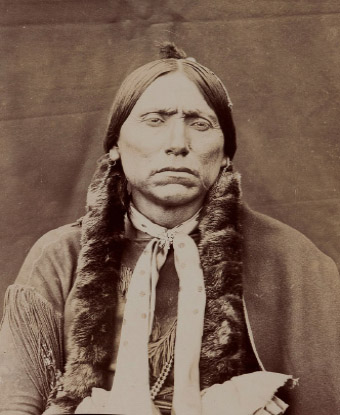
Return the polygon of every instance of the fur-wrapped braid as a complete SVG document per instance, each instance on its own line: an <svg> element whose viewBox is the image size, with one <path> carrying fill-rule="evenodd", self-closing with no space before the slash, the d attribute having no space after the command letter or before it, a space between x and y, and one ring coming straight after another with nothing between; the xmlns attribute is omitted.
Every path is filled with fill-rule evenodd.
<svg viewBox="0 0 340 415"><path fill-rule="evenodd" d="M121 256L124 246L124 216L125 212L120 199L117 195L123 179L119 173L113 170L107 154L99 160L97 169L89 188L87 207L88 211L82 222L82 236L81 243L82 247L79 258L73 306L76 317L72 326L69 341L70 354L61 383L63 388L56 396L55 403L72 412L82 399L91 393L91 388L103 386L104 374L111 359L112 336L114 331L114 320L117 286L119 275Z"/></svg>
<svg viewBox="0 0 340 415"><path fill-rule="evenodd" d="M112 347L115 327L113 323L116 303L117 282L119 278L122 251L124 247L124 215L126 211L119 195L121 194L122 178L116 169L111 169L107 155L101 161L89 189L88 200L88 212L83 219L82 228L82 247L80 253L75 285L74 304L74 320L68 344L70 352L61 385L51 407L56 413L58 408L72 412L82 399L91 394L92 387L103 387L104 374L112 357ZM238 218L240 199L239 176L233 173L230 168L222 173L208 194L200 216L199 227L200 239L198 247L205 280L207 298L200 364L201 389L229 379L244 372L246 349L245 345L247 333L243 311L242 294L242 236Z"/></svg>
<svg viewBox="0 0 340 415"><path fill-rule="evenodd" d="M216 383L220 383L244 372L245 361L244 356L246 350L245 345L247 331L243 312L242 289L242 235L238 219L240 198L239 175L226 170L215 184L207 196L207 200L202 212L199 228L200 234L199 252L204 273L207 298L200 364L201 388L206 388ZM217 368L212 372L211 367Z"/></svg>

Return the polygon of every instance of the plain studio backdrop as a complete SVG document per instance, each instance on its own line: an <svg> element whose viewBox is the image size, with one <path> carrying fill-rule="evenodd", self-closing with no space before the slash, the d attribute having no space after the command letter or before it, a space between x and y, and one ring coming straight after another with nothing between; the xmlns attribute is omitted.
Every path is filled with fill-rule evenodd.
<svg viewBox="0 0 340 415"><path fill-rule="evenodd" d="M0 64L1 112L0 162L1 180L0 231L1 300L7 286L13 282L25 256L35 240L48 230L75 220L83 215L86 191L98 157L102 154L102 143L112 100L119 85L125 76L135 68L158 57L157 41L171 40L218 74L227 87L234 105L234 117L238 133L238 149L234 164L242 175L244 199L254 208L278 219L300 230L340 265L340 2L328 0L271 0L210 1L156 0L82 0L1 0Z"/></svg>

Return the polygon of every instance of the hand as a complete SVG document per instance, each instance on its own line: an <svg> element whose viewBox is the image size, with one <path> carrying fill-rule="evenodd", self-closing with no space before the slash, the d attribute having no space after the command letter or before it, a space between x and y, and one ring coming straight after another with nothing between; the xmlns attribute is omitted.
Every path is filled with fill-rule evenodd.
<svg viewBox="0 0 340 415"><path fill-rule="evenodd" d="M266 372L259 371L234 377L232 379L221 384L216 384L202 391L202 415L209 415L283 415L288 406L275 396L277 389L282 386L293 377L291 376L278 373Z"/></svg>
<svg viewBox="0 0 340 415"><path fill-rule="evenodd" d="M274 396L270 402L262 409L257 410L254 414L255 415L283 415L286 410L288 406L287 404L286 404L281 400L275 396Z"/></svg>

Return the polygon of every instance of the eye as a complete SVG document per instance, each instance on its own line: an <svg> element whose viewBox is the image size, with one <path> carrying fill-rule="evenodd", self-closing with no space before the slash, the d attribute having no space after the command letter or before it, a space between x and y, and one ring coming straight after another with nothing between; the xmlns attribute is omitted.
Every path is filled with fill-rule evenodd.
<svg viewBox="0 0 340 415"><path fill-rule="evenodd" d="M208 121L203 119L199 119L190 123L190 125L196 129L196 130L201 131L206 131L212 127L211 123Z"/></svg>
<svg viewBox="0 0 340 415"><path fill-rule="evenodd" d="M164 120L160 115L154 114L150 114L144 117L143 116L143 120L148 126L155 127L160 126L164 121Z"/></svg>

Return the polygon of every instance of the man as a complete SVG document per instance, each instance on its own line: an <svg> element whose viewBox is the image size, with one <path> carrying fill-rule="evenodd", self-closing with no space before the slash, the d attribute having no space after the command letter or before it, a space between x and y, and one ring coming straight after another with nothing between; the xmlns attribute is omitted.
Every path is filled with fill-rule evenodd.
<svg viewBox="0 0 340 415"><path fill-rule="evenodd" d="M237 148L230 101L223 84L211 71L184 55L170 44L163 49L163 58L137 69L123 83L117 94L105 143L106 154L100 161L88 193L88 211L80 223L53 231L42 238L31 251L15 284L9 288L0 346L7 376L1 385L5 410L20 413L109 413L144 414L173 412L179 415L224 413L241 414L283 413L288 405L287 415L333 414L339 410L340 372L340 303L339 276L334 264L303 236L285 225L252 211L241 203L239 176L232 171L231 161Z"/></svg>

